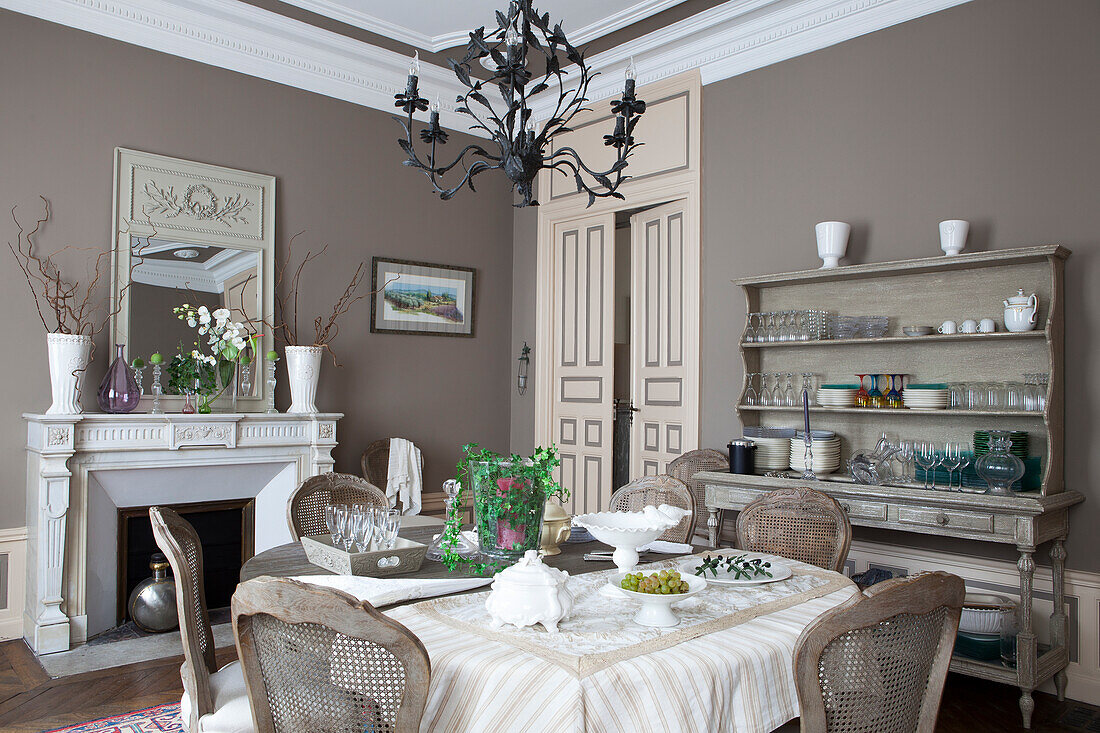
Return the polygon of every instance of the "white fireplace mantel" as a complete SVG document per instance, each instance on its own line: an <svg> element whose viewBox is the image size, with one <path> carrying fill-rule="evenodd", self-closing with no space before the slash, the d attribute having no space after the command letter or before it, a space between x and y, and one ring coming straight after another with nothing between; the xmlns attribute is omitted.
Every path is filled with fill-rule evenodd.
<svg viewBox="0 0 1100 733"><path fill-rule="evenodd" d="M332 470L338 413L275 414L88 414L62 415L24 414L28 427L27 454L27 577L24 636L37 654L63 651L87 639L90 529L90 494L101 490L95 475L118 476L113 472L130 471L144 482L134 491L145 505L190 503L180 499L178 484L174 493L147 479L149 471L191 469L199 483L220 468L256 466L257 484L235 481L237 495L256 497L256 551L290 540L285 521L285 499L290 490L308 477ZM276 487L264 486L276 468L281 476L293 476Z"/></svg>

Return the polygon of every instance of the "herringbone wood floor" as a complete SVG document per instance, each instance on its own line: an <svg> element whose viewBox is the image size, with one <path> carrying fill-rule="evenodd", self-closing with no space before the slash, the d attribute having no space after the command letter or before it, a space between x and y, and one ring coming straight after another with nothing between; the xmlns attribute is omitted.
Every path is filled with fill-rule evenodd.
<svg viewBox="0 0 1100 733"><path fill-rule="evenodd" d="M56 679L49 679L24 641L0 642L0 730L9 733L35 733L179 700L182 690L179 672L182 656ZM1022 730L1017 705L1018 692L1013 688L951 674L948 679L937 729L938 733L978 733ZM1094 730L1061 727L1057 721L1072 703L1058 703L1052 695L1036 693L1037 706L1033 730L1037 733L1073 730ZM235 648L219 650L217 655L219 666L235 659Z"/></svg>

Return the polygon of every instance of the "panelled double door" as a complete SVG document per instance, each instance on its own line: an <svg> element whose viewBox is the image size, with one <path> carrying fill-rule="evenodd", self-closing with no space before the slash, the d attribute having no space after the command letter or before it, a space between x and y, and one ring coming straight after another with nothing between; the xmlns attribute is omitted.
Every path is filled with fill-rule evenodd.
<svg viewBox="0 0 1100 733"><path fill-rule="evenodd" d="M614 334L615 310L615 214L607 213L558 223L554 229L553 348L551 434L561 454L560 480L570 491L572 513L605 509L613 491L612 468L615 369ZM630 478L663 473L672 459L698 445L698 248L685 245L695 235L682 202L671 202L631 216L630 281L630 386L634 411L630 440Z"/></svg>

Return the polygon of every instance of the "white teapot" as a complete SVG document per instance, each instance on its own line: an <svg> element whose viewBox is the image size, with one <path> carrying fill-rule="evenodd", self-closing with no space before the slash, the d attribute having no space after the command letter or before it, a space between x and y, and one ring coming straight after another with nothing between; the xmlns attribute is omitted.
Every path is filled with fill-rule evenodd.
<svg viewBox="0 0 1100 733"><path fill-rule="evenodd" d="M574 600L571 592L566 588L567 572L545 565L535 550L528 550L518 562L496 574L485 605L491 617L491 628L499 628L505 624L510 624L521 628L541 623L547 631L554 633L558 631L557 624L571 613Z"/></svg>
<svg viewBox="0 0 1100 733"><path fill-rule="evenodd" d="M1033 293L1025 297L1023 289L1018 289L1017 295L1010 297L1004 301L1004 323L1007 330L1011 332L1024 332L1033 330L1036 324L1038 307L1037 296Z"/></svg>

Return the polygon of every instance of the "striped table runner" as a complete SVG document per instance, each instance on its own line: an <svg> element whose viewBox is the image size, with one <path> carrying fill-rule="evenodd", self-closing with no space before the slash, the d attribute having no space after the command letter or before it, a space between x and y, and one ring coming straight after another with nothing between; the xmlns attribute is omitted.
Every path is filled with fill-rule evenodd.
<svg viewBox="0 0 1100 733"><path fill-rule="evenodd" d="M489 629L483 593L433 600L385 611L420 637L432 660L432 679L421 731L609 732L614 731L770 731L799 714L793 676L793 647L800 632L813 620L858 592L845 576L787 560L795 573L791 579L751 589L712 586L677 606L682 623L672 629L650 629L631 623L635 603L605 599L594 592L612 571L575 576L568 581L578 601L572 616L555 636L541 629ZM646 572L682 563L682 559L639 567Z"/></svg>

